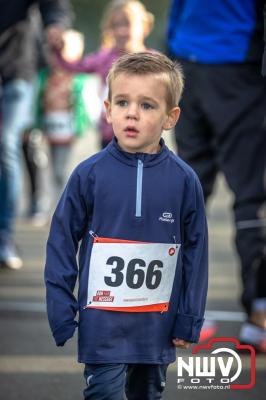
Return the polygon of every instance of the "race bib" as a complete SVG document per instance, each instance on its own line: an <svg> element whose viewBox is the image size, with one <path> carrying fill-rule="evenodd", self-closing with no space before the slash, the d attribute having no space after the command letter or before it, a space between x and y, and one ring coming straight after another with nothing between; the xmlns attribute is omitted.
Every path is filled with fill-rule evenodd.
<svg viewBox="0 0 266 400"><path fill-rule="evenodd" d="M74 135L74 131L73 114L67 111L56 111L52 112L46 113L43 119L43 127L48 137L52 140L67 140L71 139Z"/></svg>
<svg viewBox="0 0 266 400"><path fill-rule="evenodd" d="M116 311L133 312L140 312L167 311L172 290L180 245L176 244L154 243L149 243L103 238L96 237L94 241L91 254L88 287L87 304L85 308L92 308Z"/></svg>

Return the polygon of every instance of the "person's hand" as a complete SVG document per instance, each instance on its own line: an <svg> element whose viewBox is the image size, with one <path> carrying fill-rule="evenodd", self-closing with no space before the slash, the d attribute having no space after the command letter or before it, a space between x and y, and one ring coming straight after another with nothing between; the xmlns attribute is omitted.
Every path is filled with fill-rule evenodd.
<svg viewBox="0 0 266 400"><path fill-rule="evenodd" d="M47 41L50 47L59 51L60 51L63 49L64 45L63 35L63 31L61 27L55 24L49 26L45 29Z"/></svg>
<svg viewBox="0 0 266 400"><path fill-rule="evenodd" d="M193 343L189 342L188 342L182 339L180 339L176 338L172 340L172 342L176 348L177 347L183 349L188 349L191 345Z"/></svg>

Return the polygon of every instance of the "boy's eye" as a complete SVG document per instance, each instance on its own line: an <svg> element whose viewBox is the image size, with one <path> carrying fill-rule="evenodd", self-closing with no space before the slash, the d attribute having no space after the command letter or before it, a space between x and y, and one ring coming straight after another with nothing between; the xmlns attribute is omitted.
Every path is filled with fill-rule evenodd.
<svg viewBox="0 0 266 400"><path fill-rule="evenodd" d="M129 103L125 100L119 100L115 103L119 106L122 107L126 107L128 104Z"/></svg>
<svg viewBox="0 0 266 400"><path fill-rule="evenodd" d="M142 108L146 110L155 108L153 107L154 106L150 104L150 103L144 102L146 103L142 103Z"/></svg>

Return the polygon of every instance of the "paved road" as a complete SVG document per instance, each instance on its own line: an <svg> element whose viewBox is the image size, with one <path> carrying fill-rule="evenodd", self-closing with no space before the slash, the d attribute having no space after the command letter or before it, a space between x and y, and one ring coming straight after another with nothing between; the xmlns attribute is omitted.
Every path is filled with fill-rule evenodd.
<svg viewBox="0 0 266 400"><path fill-rule="evenodd" d="M45 314L43 278L43 270L45 246L45 241L47 237L47 228L34 228L26 221L21 218L17 225L17 240L25 261L25 267L19 272L0 270L0 400L65 400L82 399L81 391L84 385L82 374L82 366L76 362L76 339L71 340L64 348L56 348L50 334ZM229 207L231 199L221 178L216 192L208 210L210 239L210 286L208 298L208 311L210 316L214 316L219 319L217 337L237 337L243 315L238 303L239 286L237 260L231 244L233 235ZM266 357L257 356L257 382L254 388L250 390L227 391L209 390L184 390L177 389L176 380L176 365L171 365L169 369L167 386L165 391L164 400L183 399L181 400L222 399L260 400L265 399L266 381ZM91 153L95 150L96 142L95 136L91 135L90 144L87 148L82 142L78 144L73 156L72 164L75 164L78 158L85 158L87 149ZM244 376L248 380L249 368L249 359L247 355L243 358L245 372Z"/></svg>

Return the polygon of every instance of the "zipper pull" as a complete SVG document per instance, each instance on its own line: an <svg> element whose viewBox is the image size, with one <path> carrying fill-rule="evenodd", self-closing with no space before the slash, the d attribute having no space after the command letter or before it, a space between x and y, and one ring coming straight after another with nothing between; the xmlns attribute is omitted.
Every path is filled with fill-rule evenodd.
<svg viewBox="0 0 266 400"><path fill-rule="evenodd" d="M176 249L178 247L176 239L176 237L177 236L173 235L174 244L176 245Z"/></svg>
<svg viewBox="0 0 266 400"><path fill-rule="evenodd" d="M90 230L89 232L90 236L91 236L95 239L99 237L98 236L94 231Z"/></svg>
<svg viewBox="0 0 266 400"><path fill-rule="evenodd" d="M166 306L165 305L163 311L162 309L160 313L162 314L166 312L167 310L168 312L168 307Z"/></svg>

